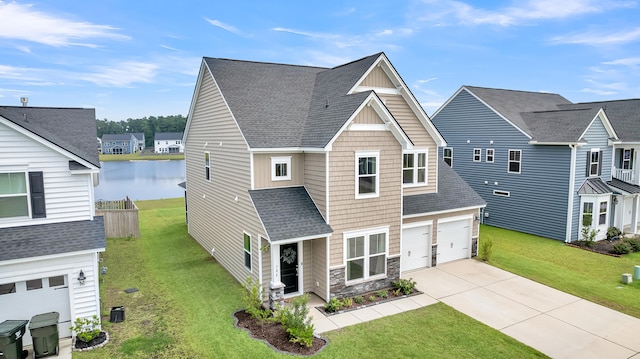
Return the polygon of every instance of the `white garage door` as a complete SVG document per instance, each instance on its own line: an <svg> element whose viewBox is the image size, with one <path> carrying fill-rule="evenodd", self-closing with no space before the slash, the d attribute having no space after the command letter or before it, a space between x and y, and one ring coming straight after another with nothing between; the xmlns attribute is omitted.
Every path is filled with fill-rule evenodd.
<svg viewBox="0 0 640 359"><path fill-rule="evenodd" d="M437 263L439 264L451 261L470 257L471 235L471 220L465 219L446 222L438 222L438 235L437 240L438 244L437 249L438 253L437 258Z"/></svg>
<svg viewBox="0 0 640 359"><path fill-rule="evenodd" d="M12 283L7 283L0 285L0 322L8 319L19 320L30 320L33 315L55 311L61 314L58 327L60 337L67 337L71 336L70 327L71 326L70 305L68 283L66 276L54 276ZM32 342L27 324L23 341L23 345L30 345Z"/></svg>
<svg viewBox="0 0 640 359"><path fill-rule="evenodd" d="M402 229L403 231L401 265L402 271L405 271L428 267L430 263L429 249L431 241L430 233L431 229L431 225L422 226Z"/></svg>

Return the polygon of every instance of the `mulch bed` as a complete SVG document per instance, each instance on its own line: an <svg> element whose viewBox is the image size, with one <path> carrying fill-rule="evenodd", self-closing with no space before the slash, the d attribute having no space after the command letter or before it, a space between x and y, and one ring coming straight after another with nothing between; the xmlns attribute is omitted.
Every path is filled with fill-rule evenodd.
<svg viewBox="0 0 640 359"><path fill-rule="evenodd" d="M620 258L622 255L617 254L613 253L613 245L616 241L602 240L594 242L593 246L589 247L581 241L579 241L572 243L567 243L567 245L578 248L602 254Z"/></svg>
<svg viewBox="0 0 640 359"><path fill-rule="evenodd" d="M259 339L265 341L277 350L288 353L298 355L312 355L316 353L327 345L327 341L323 338L315 337L311 347L307 347L299 344L290 342L288 334L280 323L276 322L265 322L263 327L258 320L253 318L243 310L233 313L236 320L236 326L247 330L253 338Z"/></svg>
<svg viewBox="0 0 640 359"><path fill-rule="evenodd" d="M361 295L363 300L362 303L356 303L354 299L352 306L342 306L337 312L330 312L323 306L315 307L326 316L329 316L346 312L370 306L403 298L423 293L414 288L410 294L405 294L401 292L396 295L396 288L388 288L380 291L371 292ZM386 292L386 296L377 296L381 291Z"/></svg>
<svg viewBox="0 0 640 359"><path fill-rule="evenodd" d="M84 351L94 349L102 346L108 342L108 334L105 332L101 332L89 342L85 342L76 338L74 344L73 349L77 351Z"/></svg>

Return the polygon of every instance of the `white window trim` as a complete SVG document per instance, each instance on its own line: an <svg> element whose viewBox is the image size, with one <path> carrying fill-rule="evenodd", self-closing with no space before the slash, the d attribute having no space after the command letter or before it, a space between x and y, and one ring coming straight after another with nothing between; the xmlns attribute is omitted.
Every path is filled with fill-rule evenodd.
<svg viewBox="0 0 640 359"><path fill-rule="evenodd" d="M474 148L473 151L473 162L481 162L481 158L482 150L481 148Z"/></svg>
<svg viewBox="0 0 640 359"><path fill-rule="evenodd" d="M271 157L271 177L272 181L278 181L291 180L291 156L282 156L280 157ZM276 176L276 164L286 164L287 172L285 176Z"/></svg>
<svg viewBox="0 0 640 359"><path fill-rule="evenodd" d="M11 169L11 167L7 167L1 169L0 173L20 173L24 176L25 184L25 192L18 194L10 194L0 195L0 198L5 198L26 197L27 207L27 214L25 215L15 216L0 218L0 222L9 222L17 219L28 218L32 218L31 198L30 185L28 171L22 168L18 169Z"/></svg>
<svg viewBox="0 0 640 359"><path fill-rule="evenodd" d="M444 147L443 150L443 160L446 160L448 157L450 160L450 167L454 168L453 167L453 148L451 147ZM450 150L450 156L445 156L445 150L448 150L446 149Z"/></svg>
<svg viewBox="0 0 640 359"><path fill-rule="evenodd" d="M588 165L589 171L589 177L591 177L598 176L598 172L600 172L600 164L601 162L600 155L601 157L600 148L591 148L589 152L589 161ZM598 157L598 161L594 163L592 160L593 153L597 153ZM597 165L596 166L596 172L594 175L591 170L593 164Z"/></svg>
<svg viewBox="0 0 640 359"><path fill-rule="evenodd" d="M211 155L210 151L204 151L205 155L205 179L207 182L211 182ZM209 169L209 174L207 179L206 172L207 168ZM208 153L209 162L207 165L206 160L206 159Z"/></svg>
<svg viewBox="0 0 640 359"><path fill-rule="evenodd" d="M581 231L583 226L584 204L586 202L591 202L593 206L591 230L598 230L596 238L598 240L606 238L606 233L611 214L611 206L610 195L606 194L604 195L581 195L580 202L579 223L579 227L577 239L580 240L582 239ZM603 202L607 202L607 208L605 225L599 225L600 205Z"/></svg>
<svg viewBox="0 0 640 359"><path fill-rule="evenodd" d="M242 244L243 254L242 259L243 263L243 267L251 273L253 268L252 261L253 260L251 251L252 249L252 236L248 233L244 231L243 232L243 246ZM245 249L244 244L244 239L245 235L249 237L249 242L250 250L248 251ZM245 263L245 254L249 253L249 261L250 267L247 267Z"/></svg>
<svg viewBox="0 0 640 359"><path fill-rule="evenodd" d="M495 150L492 148L487 148L485 152L485 159L486 163L494 163L495 155ZM491 151L491 154L488 153ZM491 160L488 159L491 158Z"/></svg>
<svg viewBox="0 0 640 359"><path fill-rule="evenodd" d="M413 179L412 183L403 183L403 187L411 187L424 186L428 184L428 149L423 150L405 151L403 153L403 167L402 169L404 173L404 154L414 154ZM425 178L424 182L417 182L418 174L418 160L417 158L419 154L425 154Z"/></svg>
<svg viewBox="0 0 640 359"><path fill-rule="evenodd" d="M510 173L516 174L520 174L522 170L522 150L518 149L510 149L508 150L507 163L507 172ZM510 158L510 152L514 151L521 153L520 154L519 158L520 157L519 161L512 161ZM519 164L518 169L520 169L516 172L517 171L511 171L510 168L510 163L512 162L518 162Z"/></svg>
<svg viewBox="0 0 640 359"><path fill-rule="evenodd" d="M355 162L354 166L355 180L355 198L358 199L375 198L379 197L380 173L380 151L355 151ZM373 193L360 194L359 191L359 159L362 157L376 157L376 167L375 172L376 179L375 188L375 192Z"/></svg>
<svg viewBox="0 0 640 359"><path fill-rule="evenodd" d="M510 197L510 191L494 190L493 191L493 195L501 197Z"/></svg>
<svg viewBox="0 0 640 359"><path fill-rule="evenodd" d="M388 271L387 261L389 257L389 226L370 229L347 232L343 232L343 262L345 266L344 276L346 285L351 285L388 277L387 276L387 269ZM361 236L365 237L364 259L363 278L351 280L347 280L347 264L348 260L347 256L348 244L348 239ZM380 234L385 233L385 269L383 274L373 276L369 276L369 261L370 256L369 251L369 236L375 234Z"/></svg>

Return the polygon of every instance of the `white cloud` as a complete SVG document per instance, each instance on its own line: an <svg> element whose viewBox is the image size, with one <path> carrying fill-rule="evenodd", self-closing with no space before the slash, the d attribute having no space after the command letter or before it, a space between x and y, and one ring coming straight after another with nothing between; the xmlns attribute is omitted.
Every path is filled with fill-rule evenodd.
<svg viewBox="0 0 640 359"><path fill-rule="evenodd" d="M566 44L597 45L623 44L640 40L640 27L637 28L609 33L605 33L601 31L591 31L569 35L558 36L551 39L551 44Z"/></svg>
<svg viewBox="0 0 640 359"><path fill-rule="evenodd" d="M583 89L579 91L586 93L591 93L604 96L607 96L616 94L618 92L607 90L598 89L590 88L583 88Z"/></svg>
<svg viewBox="0 0 640 359"><path fill-rule="evenodd" d="M434 77L430 78L421 80L417 80L418 83L427 83L432 81L437 80L437 77ZM418 86L417 84L416 87Z"/></svg>
<svg viewBox="0 0 640 359"><path fill-rule="evenodd" d="M20 4L16 2L8 2L0 1L0 37L3 38L27 41L56 47L67 46L76 46L97 47L98 45L83 41L89 39L96 39L103 38L117 40L127 40L131 38L115 32L119 29L106 25L99 25L81 21L77 21L54 16L34 9L33 5Z"/></svg>
<svg viewBox="0 0 640 359"><path fill-rule="evenodd" d="M236 28L230 25L220 22L222 21L217 20L213 20L205 17L205 20L210 23L210 24L223 29L229 32L236 34L240 34L240 31Z"/></svg>
<svg viewBox="0 0 640 359"><path fill-rule="evenodd" d="M162 44L160 46L166 49L174 51L180 51L179 49L175 48Z"/></svg>
<svg viewBox="0 0 640 359"><path fill-rule="evenodd" d="M614 60L613 61L603 62L603 64L610 65L636 66L640 64L640 57L637 57L633 58L626 58Z"/></svg>
<svg viewBox="0 0 640 359"><path fill-rule="evenodd" d="M126 61L113 66L106 66L96 67L93 72L77 74L77 79L90 82L100 86L111 87L131 87L135 83L148 83L153 80L157 73L158 65L152 63L148 63L132 61Z"/></svg>

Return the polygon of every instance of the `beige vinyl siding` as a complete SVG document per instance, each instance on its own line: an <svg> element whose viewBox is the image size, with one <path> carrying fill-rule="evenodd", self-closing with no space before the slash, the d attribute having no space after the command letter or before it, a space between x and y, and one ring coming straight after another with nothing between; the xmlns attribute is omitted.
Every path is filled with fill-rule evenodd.
<svg viewBox="0 0 640 359"><path fill-rule="evenodd" d="M254 154L254 189L281 187L299 186L303 184L304 164L304 155L300 153L287 153L265 154ZM272 176L271 159L274 157L291 157L291 180L284 180L272 181Z"/></svg>
<svg viewBox="0 0 640 359"><path fill-rule="evenodd" d="M0 172L9 171L17 167L26 171L42 171L44 184L46 212L46 218L33 219L29 218L16 218L0 219L0 228L18 225L32 225L91 219L93 215L92 211L93 189L91 174L71 174L69 167L69 158L30 138L17 132L4 124L0 123Z"/></svg>
<svg viewBox="0 0 640 359"><path fill-rule="evenodd" d="M321 213L326 220L326 167L325 154L313 153L306 153L304 156L304 183L305 187Z"/></svg>
<svg viewBox="0 0 640 359"><path fill-rule="evenodd" d="M326 238L321 238L319 239L315 239L311 241L313 258L313 263L312 268L313 278L311 287L305 287L305 291L311 291L315 293L323 299L328 300L326 297L327 288L326 277L327 279L326 256ZM319 285L315 286L317 282Z"/></svg>
<svg viewBox="0 0 640 359"><path fill-rule="evenodd" d="M343 232L373 228L384 226L389 226L389 255L399 254L400 240L401 208L402 195L401 190L401 162L402 148L393 135L387 131L344 131L334 143L330 155L330 182L329 186L330 200L330 224L334 230L330 245L330 267L343 265ZM356 151L375 151L380 150L379 163L379 197L375 198L355 199L355 161Z"/></svg>
<svg viewBox="0 0 640 359"><path fill-rule="evenodd" d="M375 67L363 81L362 80L361 86L371 87L392 88L396 87L386 74L381 67Z"/></svg>
<svg viewBox="0 0 640 359"><path fill-rule="evenodd" d="M471 209L471 210L467 210L444 213L433 215L427 215L419 217L408 218L403 220L403 224L407 224L426 221L433 220L432 229L432 244L437 244L437 226L438 220L454 217L469 215L480 216L480 209ZM474 220L472 231L472 237L478 237L479 231L479 222Z"/></svg>
<svg viewBox="0 0 640 359"><path fill-rule="evenodd" d="M357 124L385 124L378 115L370 106L366 106L357 114L353 122Z"/></svg>
<svg viewBox="0 0 640 359"><path fill-rule="evenodd" d="M250 155L247 146L220 93L209 73L205 70L191 116L186 143L186 174L188 186L187 197L189 207L188 216L188 226L189 232L209 254L214 249L213 256L239 281L244 283L249 275L258 280L259 267L259 236L264 234L248 193L250 186ZM252 269L251 273L244 267L243 231L251 235ZM205 180L204 165L204 151L210 151L210 182Z"/></svg>
<svg viewBox="0 0 640 359"><path fill-rule="evenodd" d="M302 243L303 247L303 256L302 260L303 274L303 288L302 288L304 292L309 292L314 290L314 274L313 270L314 262L314 256L312 240L307 240Z"/></svg>
<svg viewBox="0 0 640 359"><path fill-rule="evenodd" d="M436 192L437 170L437 147L435 142L402 96L398 95L378 94L384 100L387 107L414 145L415 149L428 149L427 170L428 173L426 186L412 187L406 187L404 193L406 195Z"/></svg>
<svg viewBox="0 0 640 359"><path fill-rule="evenodd" d="M263 300L268 302L269 284L271 280L271 252L269 244L267 240L263 236L260 242L260 245L259 251L262 256L262 265L263 287ZM260 248L265 248L261 250Z"/></svg>

